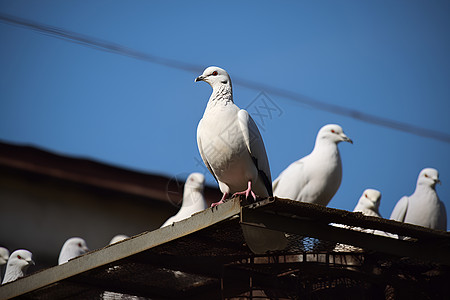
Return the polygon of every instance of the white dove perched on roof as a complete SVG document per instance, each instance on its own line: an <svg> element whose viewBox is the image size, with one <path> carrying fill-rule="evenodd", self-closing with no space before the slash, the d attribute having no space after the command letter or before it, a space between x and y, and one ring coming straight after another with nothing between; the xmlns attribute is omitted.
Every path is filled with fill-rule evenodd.
<svg viewBox="0 0 450 300"><path fill-rule="evenodd" d="M381 192L377 190L373 189L365 189L353 211L354 212L360 212L367 216L381 217L380 212L379 214L379 209L381 197Z"/></svg>
<svg viewBox="0 0 450 300"><path fill-rule="evenodd" d="M0 267L6 264L9 258L9 250L7 248L1 247L0 248ZM0 283L2 279L1 276L1 272L0 274Z"/></svg>
<svg viewBox="0 0 450 300"><path fill-rule="evenodd" d="M6 264L9 258L9 250L7 248L1 247L0 248L0 266Z"/></svg>
<svg viewBox="0 0 450 300"><path fill-rule="evenodd" d="M353 211L354 212L360 212L366 216L370 216L375 217L382 218L379 212L379 209L381 197L381 192L377 190L373 189L365 189ZM397 235L392 234L388 233L378 230L371 229L353 228L355 230L371 233L376 235L380 235L389 237L393 238L397 238Z"/></svg>
<svg viewBox="0 0 450 300"><path fill-rule="evenodd" d="M382 218L381 214L379 213L379 209L381 197L381 192L377 190L373 189L366 189L361 196L355 208L354 208L353 212L360 212L367 216L370 216ZM398 235L378 230L368 229L361 229L361 231L374 234L388 237L398 239Z"/></svg>
<svg viewBox="0 0 450 300"><path fill-rule="evenodd" d="M447 231L447 219L445 206L440 200L435 190L436 183L440 183L438 171L433 168L425 168L420 172L418 177L415 192L410 196L404 196L398 201L391 214L390 219L402 222L409 223L434 229Z"/></svg>
<svg viewBox="0 0 450 300"><path fill-rule="evenodd" d="M381 192L377 190L373 189L365 189L353 211L354 212L360 212L366 216L378 217L381 218L379 211L380 202L381 198ZM394 238L399 238L395 235L378 230L370 229L365 229L358 227L353 227L345 225L339 224L333 224L333 226L360 231L373 234L378 235ZM338 243L333 250L336 252L358 252L363 251L361 248L349 245Z"/></svg>
<svg viewBox="0 0 450 300"><path fill-rule="evenodd" d="M256 124L246 110L241 109L233 103L233 99L231 79L226 71L218 67L212 66L205 69L202 75L198 76L195 81L206 81L213 89L203 116L198 125L197 132L197 140L199 151L203 161L218 183L223 196L220 201L211 206L222 204L230 194L243 194L247 197L251 194L255 200L257 195L263 197L272 196L271 175L267 156L263 141ZM254 227L242 226L247 243L252 251L256 253L265 253L266 251L284 249L287 243L284 233L270 230L263 230Z"/></svg>
<svg viewBox="0 0 450 300"><path fill-rule="evenodd" d="M73 237L66 240L60 252L60 254L58 260L58 264L60 265L67 262L71 259L81 255L89 251L89 248L88 248L84 239L77 237Z"/></svg>
<svg viewBox="0 0 450 300"><path fill-rule="evenodd" d="M330 201L337 191L340 185L342 177L342 164L337 144L343 141L353 143L352 140L345 135L341 126L334 124L329 124L322 127L319 131L317 135L313 151L308 155L294 162L285 169L273 183L274 195L280 198L284 198L326 206Z"/></svg>
<svg viewBox="0 0 450 300"><path fill-rule="evenodd" d="M32 258L32 253L27 250L21 249L13 252L10 256L7 265L4 278L2 284L9 282L14 281L21 277L25 276L27 270L31 263L33 265L35 264Z"/></svg>
<svg viewBox="0 0 450 300"><path fill-rule="evenodd" d="M231 194L236 193L255 196L254 192L261 197L272 196L271 179L270 169L263 141L255 123L246 110L241 109L234 104L233 100L231 80L227 72L221 68L212 66L207 68L195 81L206 81L213 89L212 93L203 116L198 125L197 132L197 141L200 154L205 164L216 179L223 194L221 201L217 204L221 203Z"/></svg>
<svg viewBox="0 0 450 300"><path fill-rule="evenodd" d="M129 236L122 234L118 234L113 237L109 243L109 245L114 244L121 241L129 238Z"/></svg>
<svg viewBox="0 0 450 300"><path fill-rule="evenodd" d="M161 227L167 226L184 219L189 218L193 214L203 210L207 208L207 204L203 194L204 186L205 179L203 174L199 173L191 173L186 180L184 187L183 194L182 205L180 209L177 214L167 219Z"/></svg>

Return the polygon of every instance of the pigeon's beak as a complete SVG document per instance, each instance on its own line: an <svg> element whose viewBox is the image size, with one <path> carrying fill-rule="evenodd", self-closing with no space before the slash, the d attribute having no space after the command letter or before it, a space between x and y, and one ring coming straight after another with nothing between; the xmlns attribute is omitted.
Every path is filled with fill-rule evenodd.
<svg viewBox="0 0 450 300"><path fill-rule="evenodd" d="M348 142L352 144L353 144L353 141L348 137L344 134L342 136L344 142Z"/></svg>
<svg viewBox="0 0 450 300"><path fill-rule="evenodd" d="M433 180L435 180L435 183L437 183L441 185L441 183L440 179L437 178Z"/></svg>
<svg viewBox="0 0 450 300"><path fill-rule="evenodd" d="M35 262L31 259L26 261L29 263L27 264L31 265L35 265Z"/></svg>
<svg viewBox="0 0 450 300"><path fill-rule="evenodd" d="M194 82L203 81L205 77L202 75L198 76L194 81Z"/></svg>

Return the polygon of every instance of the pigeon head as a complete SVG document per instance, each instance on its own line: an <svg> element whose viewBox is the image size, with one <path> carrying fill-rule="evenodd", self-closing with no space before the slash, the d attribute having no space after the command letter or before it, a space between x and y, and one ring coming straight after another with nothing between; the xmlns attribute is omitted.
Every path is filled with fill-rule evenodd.
<svg viewBox="0 0 450 300"><path fill-rule="evenodd" d="M121 241L129 238L129 236L121 234L114 236L111 240L109 244L110 244L110 245Z"/></svg>
<svg viewBox="0 0 450 300"><path fill-rule="evenodd" d="M380 203L381 195L380 191L373 189L366 189L363 193L360 200L362 205L367 208L375 208L376 211L378 211Z"/></svg>
<svg viewBox="0 0 450 300"><path fill-rule="evenodd" d="M433 188L435 187L436 183L442 183L439 179L439 175L437 170L433 168L424 168L419 174L418 178L417 185L425 185L429 186Z"/></svg>
<svg viewBox="0 0 450 300"><path fill-rule="evenodd" d="M89 249L84 239L78 237L74 237L69 239L68 239L64 244L61 250L59 258L59 264L66 262L71 259L81 255L89 251Z"/></svg>
<svg viewBox="0 0 450 300"><path fill-rule="evenodd" d="M6 264L7 260L8 262L9 257L9 253L8 249L4 248L5 247L0 247L0 266Z"/></svg>
<svg viewBox="0 0 450 300"><path fill-rule="evenodd" d="M78 237L74 237L67 240L64 245L71 249L75 252L79 253L80 255L84 253L89 251L89 250L86 243L84 239Z"/></svg>
<svg viewBox="0 0 450 300"><path fill-rule="evenodd" d="M206 82L214 89L219 87L222 85L227 85L231 86L231 80L228 74L224 69L214 66L210 66L204 70L203 74L199 76L195 79L195 82L201 81L205 81Z"/></svg>
<svg viewBox="0 0 450 300"><path fill-rule="evenodd" d="M194 172L196 173L191 173L186 180L185 187L188 188L199 190L203 190L204 186L205 178L203 174Z"/></svg>
<svg viewBox="0 0 450 300"><path fill-rule="evenodd" d="M27 250L21 249L13 252L10 257L8 261L8 265L14 266L24 272L28 268L30 264L33 265L35 264L33 260L32 259L32 253Z"/></svg>
<svg viewBox="0 0 450 300"><path fill-rule="evenodd" d="M324 126L319 130L318 137L317 135L318 140L327 140L336 143L336 144L343 141L346 142L353 144L353 142L350 138L345 135L341 126L334 124L329 124Z"/></svg>
<svg viewBox="0 0 450 300"><path fill-rule="evenodd" d="M203 174L199 173L191 173L186 180L184 188L182 204L182 208L201 204L199 201L204 202L203 192L205 179ZM203 195L200 198L199 195Z"/></svg>

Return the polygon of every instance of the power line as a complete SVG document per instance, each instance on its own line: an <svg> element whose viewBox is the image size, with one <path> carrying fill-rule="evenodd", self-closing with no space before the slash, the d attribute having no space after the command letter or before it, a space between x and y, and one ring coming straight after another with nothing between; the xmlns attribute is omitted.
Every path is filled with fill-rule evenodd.
<svg viewBox="0 0 450 300"><path fill-rule="evenodd" d="M251 81L233 76L233 82L238 85L251 89L265 92L308 105L313 108L352 118L363 122L385 127L419 136L430 138L445 142L450 144L450 135L442 132L386 118L370 114L338 105L315 100L295 92ZM27 28L40 32L40 33L99 50L130 57L140 60L198 74L202 72L205 67L172 59L164 58L129 48L113 42L107 41L73 32L63 29L0 13L0 21L5 23Z"/></svg>
<svg viewBox="0 0 450 300"><path fill-rule="evenodd" d="M297 93L283 89L268 86L258 83L246 80L240 79L240 85L249 88L259 90L263 90L270 94L276 95L302 103L316 109L333 113L349 117L363 122L385 127L392 129L409 133L418 136L430 138L445 142L450 144L450 135L442 132L390 119L352 109L342 106L319 101Z"/></svg>
<svg viewBox="0 0 450 300"><path fill-rule="evenodd" d="M156 56L129 48L113 42L107 41L73 32L53 26L41 24L36 22L0 13L0 21L6 23L16 25L37 31L43 34L62 39L71 42L99 50L126 56L153 63L190 72L199 73L203 72L203 68L199 66L179 61Z"/></svg>

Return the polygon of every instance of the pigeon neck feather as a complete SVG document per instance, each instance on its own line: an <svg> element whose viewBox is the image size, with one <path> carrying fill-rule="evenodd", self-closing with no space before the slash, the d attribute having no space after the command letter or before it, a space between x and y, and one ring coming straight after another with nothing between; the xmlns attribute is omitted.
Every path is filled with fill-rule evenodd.
<svg viewBox="0 0 450 300"><path fill-rule="evenodd" d="M17 279L24 276L25 274L25 272L28 267L28 265L24 266L16 266L10 265L6 270L5 276L3 282L4 283L16 280Z"/></svg>
<svg viewBox="0 0 450 300"><path fill-rule="evenodd" d="M435 196L435 198L438 198L437 194L435 190L435 186L429 186L431 185L423 182L421 182L419 181L416 186L416 188L414 192L414 194L421 194L425 193L427 194L431 194ZM433 198L432 196L431 198Z"/></svg>
<svg viewBox="0 0 450 300"><path fill-rule="evenodd" d="M208 105L208 106L213 105L211 106L220 105L218 104L224 105L233 104L234 102L233 103L232 87L228 84L221 84L213 87L213 91L209 100Z"/></svg>
<svg viewBox="0 0 450 300"><path fill-rule="evenodd" d="M319 138L317 139L316 140L315 145L312 152L316 153L317 152L329 153L332 155L336 152L338 156L339 154L339 153L337 145L335 142L328 139Z"/></svg>
<svg viewBox="0 0 450 300"><path fill-rule="evenodd" d="M205 202L201 191L195 190L194 189L189 191L189 192L184 194L181 208L186 208L190 207L193 208L197 207L201 207L200 210L201 210L205 209L202 207L204 202Z"/></svg>

